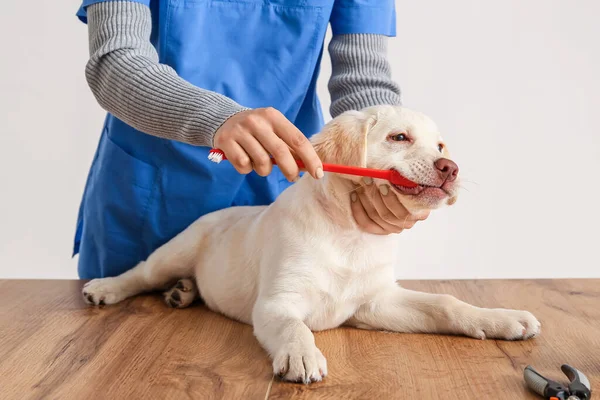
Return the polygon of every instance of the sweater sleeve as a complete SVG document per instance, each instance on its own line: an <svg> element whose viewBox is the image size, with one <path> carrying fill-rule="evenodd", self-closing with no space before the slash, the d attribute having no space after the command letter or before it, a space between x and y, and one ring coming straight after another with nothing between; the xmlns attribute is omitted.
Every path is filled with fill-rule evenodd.
<svg viewBox="0 0 600 400"><path fill-rule="evenodd" d="M159 63L157 52L150 42L152 22L149 8L143 4L131 1L111 1L91 4L87 9L90 55L86 68L86 79L97 101L104 109L138 130L156 136L199 146L211 146L213 137L218 128L232 115L247 109L223 95L194 86L178 76L171 67ZM332 75L328 84L332 101L330 110L333 117L351 109L358 109L377 104L400 104L400 89L391 79L390 67L386 56L388 39L384 35L362 34L335 35L329 46L332 62Z"/></svg>
<svg viewBox="0 0 600 400"><path fill-rule="evenodd" d="M386 35L368 34L342 34L334 35L328 47L332 64L332 74L328 84L331 97L330 114L334 117L348 110L359 110L366 107L383 104L396 105L401 105L401 92L399 86L391 79L391 69L387 57L387 39Z"/></svg>
<svg viewBox="0 0 600 400"><path fill-rule="evenodd" d="M158 55L150 40L152 24L150 10L145 4L129 1L107 1L93 4L87 8L90 58L86 66L86 79L98 103L107 111L136 129L158 137L175 140L198 146L211 146L213 137L218 128L232 115L247 109L226 96L194 86L177 75L176 71L166 65L159 63Z"/></svg>

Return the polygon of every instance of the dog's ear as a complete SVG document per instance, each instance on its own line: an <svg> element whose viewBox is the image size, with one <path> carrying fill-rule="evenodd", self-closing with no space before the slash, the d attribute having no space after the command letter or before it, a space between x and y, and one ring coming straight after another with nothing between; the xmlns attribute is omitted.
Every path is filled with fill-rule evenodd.
<svg viewBox="0 0 600 400"><path fill-rule="evenodd" d="M369 132L377 122L377 116L358 111L348 111L335 118L326 125L321 132L311 137L311 141L322 162L353 166L366 167L367 163L367 138Z"/></svg>

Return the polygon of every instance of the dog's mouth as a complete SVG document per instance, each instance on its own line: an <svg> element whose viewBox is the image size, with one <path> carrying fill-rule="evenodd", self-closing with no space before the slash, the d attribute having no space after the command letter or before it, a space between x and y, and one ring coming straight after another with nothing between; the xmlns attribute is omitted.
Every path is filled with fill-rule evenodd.
<svg viewBox="0 0 600 400"><path fill-rule="evenodd" d="M443 198L450 196L451 194L448 187L448 183L446 182L440 186L435 186L420 184L418 186L409 188L404 186L392 184L395 190L401 194L406 195L412 196L427 195L427 196Z"/></svg>

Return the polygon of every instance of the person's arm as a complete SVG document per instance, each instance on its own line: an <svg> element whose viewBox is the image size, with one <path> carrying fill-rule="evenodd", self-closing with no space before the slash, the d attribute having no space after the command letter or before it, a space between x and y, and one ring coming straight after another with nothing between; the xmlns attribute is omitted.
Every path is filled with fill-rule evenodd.
<svg viewBox="0 0 600 400"><path fill-rule="evenodd" d="M87 20L89 28L90 59L86 67L86 79L99 104L107 111L131 126L145 133L198 146L215 146L224 151L231 164L241 173L246 174L254 170L259 174L265 176L271 173L272 164L269 154L277 157L279 167L288 180L293 181L298 177L299 170L290 149L294 150L312 176L320 179L323 175L322 164L307 138L280 112L271 108L251 109L245 108L226 96L194 86L177 75L176 71L167 65L159 63L159 57L150 40L152 26L151 11L147 5L125 0L95 3L87 8Z"/></svg>
<svg viewBox="0 0 600 400"><path fill-rule="evenodd" d="M331 97L330 114L334 117L348 110L359 110L366 107L385 104L394 105L401 105L400 87L392 80L390 64L387 58L387 36L375 34L340 34L333 37L328 47L332 63L332 74L328 84Z"/></svg>
<svg viewBox="0 0 600 400"><path fill-rule="evenodd" d="M290 148L303 160L308 172L315 178L321 178L323 174L322 163L306 137L280 112L269 108L247 109L226 96L194 86L177 75L176 71L167 65L159 63L158 55L150 40L152 21L149 7L141 3L123 0L96 3L87 7L87 20L89 28L90 59L86 67L86 76L88 83L98 102L105 110L141 132L198 146L216 146L223 150L231 163L241 173L247 174L253 170L264 176L271 172L272 165L269 153L277 157L279 166L286 178L292 181L298 177L298 166L294 160Z"/></svg>
<svg viewBox="0 0 600 400"><path fill-rule="evenodd" d="M131 126L145 133L198 146L211 146L214 134L229 117L247 109L226 96L194 86L183 79L169 66L159 63L157 51L150 42L152 22L149 6L129 1L109 1L92 4L87 8L90 56L86 68L86 78L90 88L101 107Z"/></svg>

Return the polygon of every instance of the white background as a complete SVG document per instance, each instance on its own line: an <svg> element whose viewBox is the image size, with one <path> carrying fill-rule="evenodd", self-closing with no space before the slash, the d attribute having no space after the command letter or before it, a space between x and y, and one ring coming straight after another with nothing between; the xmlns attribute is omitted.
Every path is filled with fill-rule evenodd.
<svg viewBox="0 0 600 400"><path fill-rule="evenodd" d="M397 1L398 37L391 40L389 53L394 77L402 86L404 105L427 113L438 122L467 182L461 198L455 206L438 212L409 232L404 232L398 278L459 278L600 277L598 254L600 147L598 116L600 112L600 23L600 2L592 0L414 1ZM70 258L77 209L104 115L87 88L84 76L87 48L86 27L74 17L78 2L11 2L3 3L0 24L2 42L0 70L0 278L76 278L75 260ZM326 82L330 73L329 57L324 57L320 87L324 108L329 106Z"/></svg>

